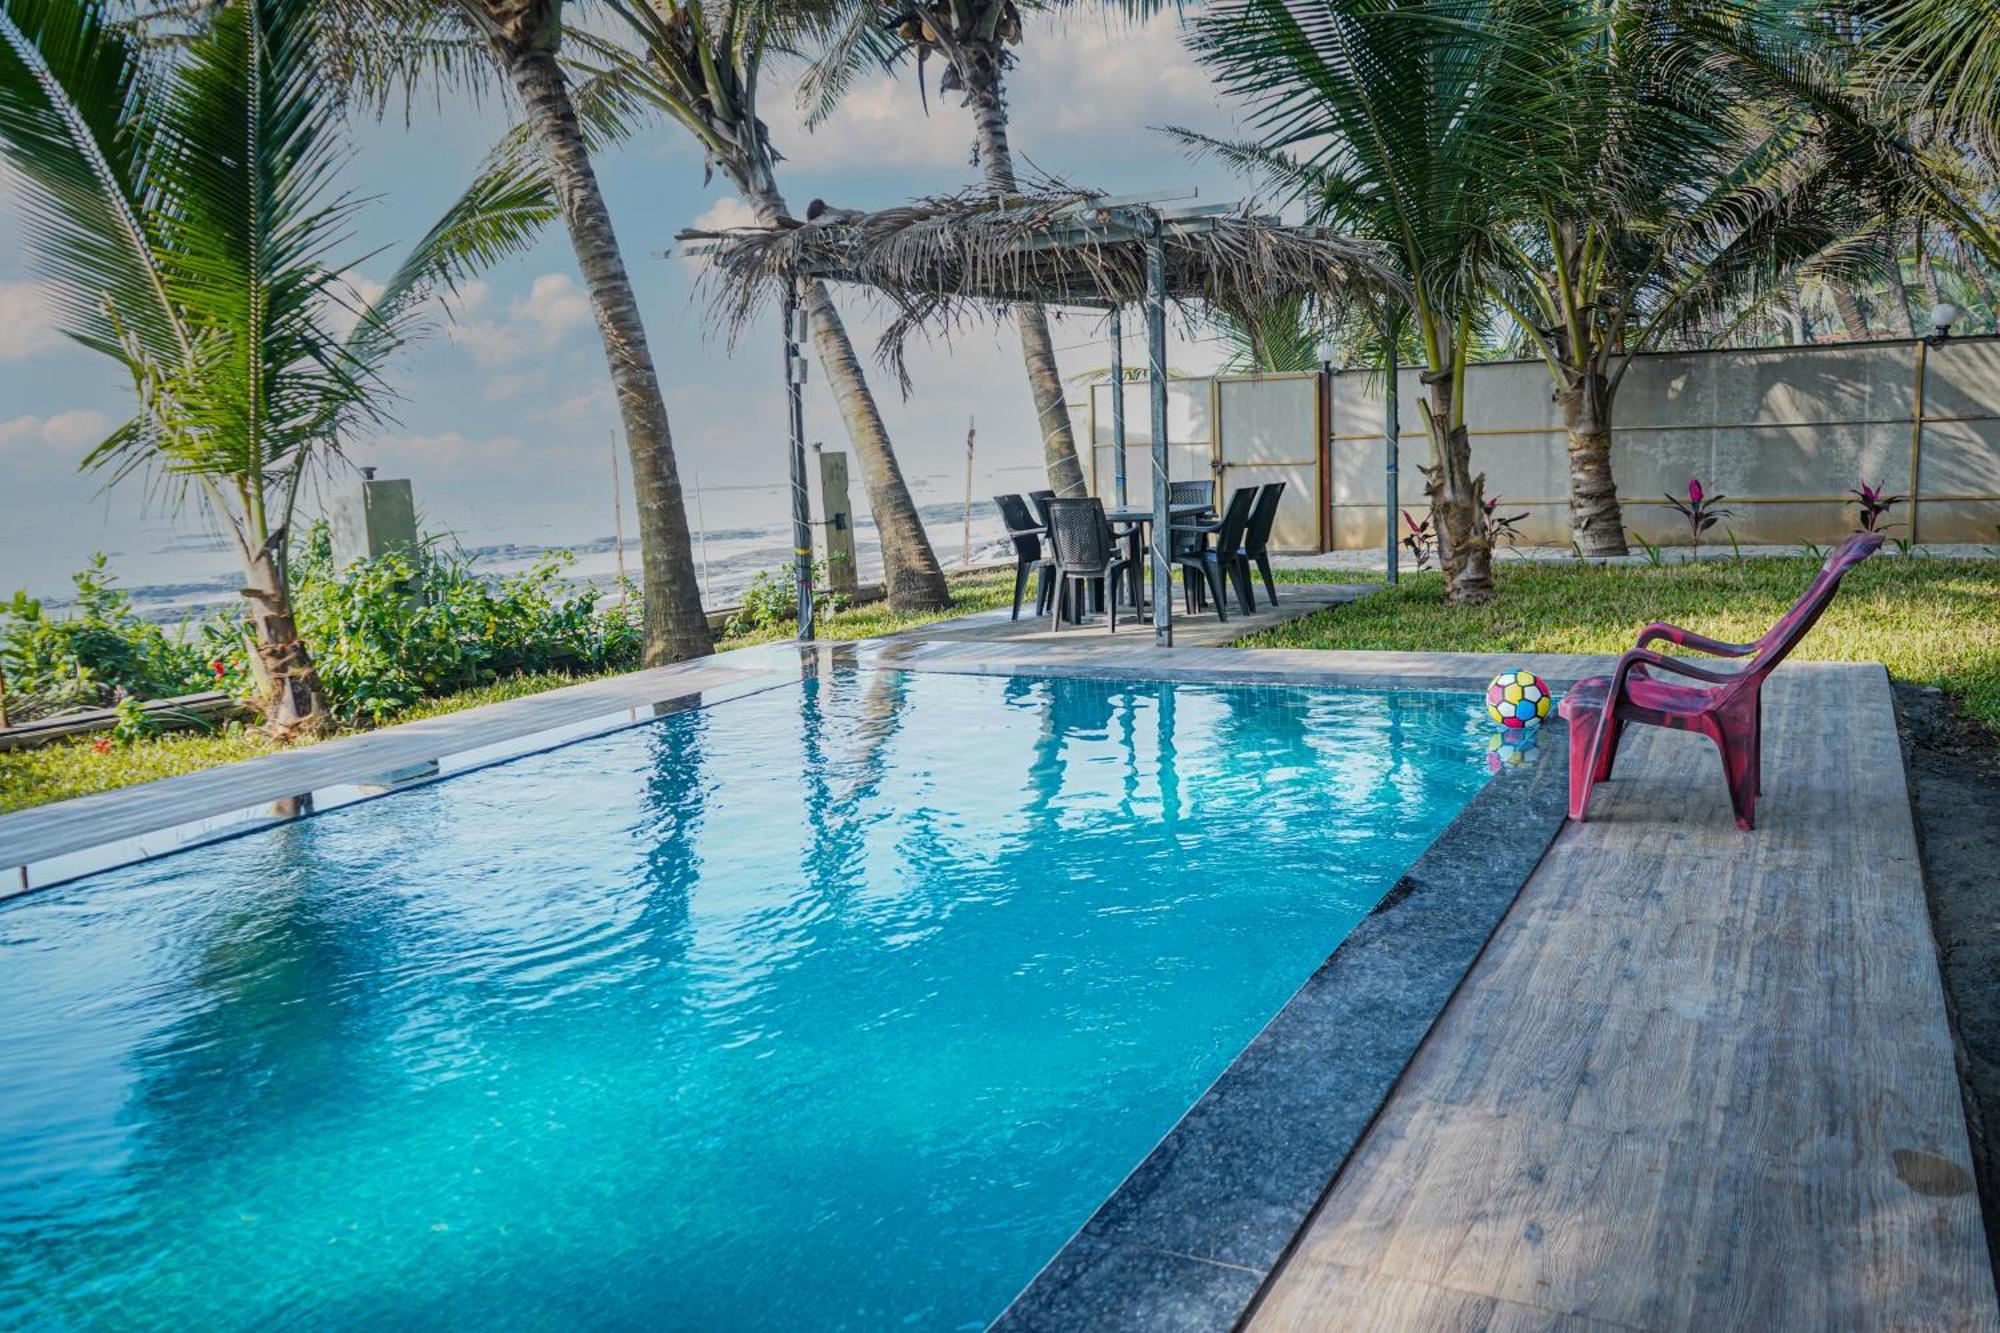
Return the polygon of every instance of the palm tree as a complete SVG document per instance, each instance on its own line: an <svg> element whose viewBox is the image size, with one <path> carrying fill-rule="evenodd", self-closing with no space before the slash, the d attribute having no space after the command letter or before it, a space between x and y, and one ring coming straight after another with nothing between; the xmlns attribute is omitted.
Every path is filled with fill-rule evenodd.
<svg viewBox="0 0 2000 1333"><path fill-rule="evenodd" d="M1320 368L1319 344L1323 323L1312 303L1303 297L1293 296L1263 302L1243 313L1215 310L1213 319L1228 350L1221 371L1226 374L1259 374L1314 371Z"/></svg>
<svg viewBox="0 0 2000 1333"><path fill-rule="evenodd" d="M324 0L341 22L344 74L378 92L423 72L476 80L469 56L481 50L518 96L567 227L598 326L630 453L633 487L639 510L647 666L708 654L714 645L703 610L668 416L638 306L560 56L564 30L565 0Z"/></svg>
<svg viewBox="0 0 2000 1333"><path fill-rule="evenodd" d="M1194 47L1226 91L1244 99L1259 140L1234 144L1179 130L1182 141L1279 182L1320 221L1382 244L1413 292L1407 320L1421 352L1422 410L1433 457L1426 471L1449 601L1480 604L1492 596L1491 550L1482 525L1484 477L1472 471L1464 392L1466 365L1479 339L1497 235L1519 215L1523 183L1541 166L1530 154L1551 139L1541 121L1554 113L1539 62L1484 5L1446 0L1320 0L1308 5L1275 0L1226 0L1196 20ZM1384 326L1402 323L1402 312L1385 312Z"/></svg>
<svg viewBox="0 0 2000 1333"><path fill-rule="evenodd" d="M1791 130L1747 113L1727 84L1685 57L1681 33L1648 4L1595 0L1593 4L1519 3L1505 6L1500 17L1545 57L1545 76L1562 115L1529 122L1556 137L1536 150L1543 167L1523 181L1525 216L1500 234L1493 294L1546 364L1567 431L1572 540L1584 555L1628 553L1610 458L1616 393L1636 354L1717 311L1795 291L1794 277L1806 272L1839 288L1874 261L1843 243L1868 215L1862 183L1847 179L1844 163Z"/></svg>
<svg viewBox="0 0 2000 1333"><path fill-rule="evenodd" d="M1022 35L1022 8L1013 0L864 0L848 9L846 22L831 34L801 89L815 120L828 113L852 76L871 60L890 61L906 49L915 53L921 91L925 64L932 53L942 58L939 93L960 91L973 117L975 153L989 190L1003 197L1020 189L1010 142L1004 79ZM1046 313L1040 303L1016 302L1011 306L1042 437L1049 486L1060 496L1083 496L1086 488ZM1147 12L1144 2L1123 5L1129 14ZM885 33L892 33L901 44L884 42Z"/></svg>
<svg viewBox="0 0 2000 1333"><path fill-rule="evenodd" d="M779 156L758 113L759 80L772 42L785 35L781 25L799 26L798 10L783 15L764 0L727 0L706 6L674 0L609 0L606 7L623 21L632 43L581 35L577 42L603 67L598 77L616 82L620 96L639 99L666 113L700 142L712 170L719 167L766 226L792 215L775 176ZM859 458L881 542L888 602L894 611L932 611L949 605L949 589L890 442L887 429L839 313L824 283L814 280L801 293L821 363Z"/></svg>
<svg viewBox="0 0 2000 1333"><path fill-rule="evenodd" d="M221 7L171 56L149 58L148 49L89 0L0 0L0 149L19 183L28 247L46 282L56 316L76 342L123 363L133 379L137 410L86 458L118 479L152 470L176 499L195 493L230 536L243 566L255 678L267 728L283 738L320 731L329 716L319 677L294 621L286 575L288 540L302 480L313 464L337 451L342 432L384 416L383 363L421 327L425 297L487 256L501 255L524 239L534 211L500 190L470 193L432 230L344 338L337 331L348 296L331 252L342 242L357 201L331 192L341 153L335 102L321 90L310 11L284 0L239 0Z"/></svg>

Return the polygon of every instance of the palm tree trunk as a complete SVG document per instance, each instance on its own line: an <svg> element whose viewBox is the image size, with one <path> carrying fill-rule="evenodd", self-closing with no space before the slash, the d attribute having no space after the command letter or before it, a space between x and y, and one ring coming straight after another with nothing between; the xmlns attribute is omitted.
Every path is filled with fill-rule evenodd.
<svg viewBox="0 0 2000 1333"><path fill-rule="evenodd" d="M508 70L544 151L600 331L628 443L634 493L638 503L644 602L645 664L651 666L708 654L714 647L701 604L684 504L666 411L633 291L560 67L553 51L531 44L504 52Z"/></svg>
<svg viewBox="0 0 2000 1333"><path fill-rule="evenodd" d="M1866 319L1856 293L1846 282L1834 281L1829 283L1829 290L1833 303L1847 335L1851 340L1865 340L1869 337Z"/></svg>
<svg viewBox="0 0 2000 1333"><path fill-rule="evenodd" d="M281 740L309 739L324 733L330 722L330 709L316 667L299 634L279 553L284 539L282 529L255 551L244 549L245 583L241 593L251 605L252 673L260 688L256 703L268 733Z"/></svg>
<svg viewBox="0 0 2000 1333"><path fill-rule="evenodd" d="M1883 233L1884 271L1894 309L1901 314L1904 335L1914 337L1919 333L1902 269L1899 241L1892 227L1885 225Z"/></svg>
<svg viewBox="0 0 2000 1333"><path fill-rule="evenodd" d="M1592 556L1621 556L1629 554L1622 523L1622 513L1610 462L1612 391L1607 377L1593 369L1567 373L1565 385L1555 394L1565 422L1569 471L1569 505L1573 542L1582 554Z"/></svg>
<svg viewBox="0 0 2000 1333"><path fill-rule="evenodd" d="M823 283L814 280L804 293L816 350L860 462L882 553L885 591L890 610L902 612L941 610L951 605L947 581L917 511L878 408L839 312ZM787 212L785 202L774 186L739 180L761 224L770 225Z"/></svg>
<svg viewBox="0 0 2000 1333"><path fill-rule="evenodd" d="M1450 604L1477 605L1490 601L1494 593L1490 544L1483 530L1484 475L1471 472L1469 433L1463 424L1453 425L1453 376L1447 371L1425 373L1422 378L1430 393L1424 404L1436 462L1424 471L1431 477L1432 505L1439 541L1439 557L1446 584L1445 598Z"/></svg>
<svg viewBox="0 0 2000 1333"><path fill-rule="evenodd" d="M1080 497L1086 493L1071 421L1045 312L1042 305L1022 302L1012 306L1042 436L1049 486L1061 497ZM1011 159L998 44L983 41L970 47L968 60L972 67L964 72L969 102L974 116L975 140L988 187L997 194L1014 192L1018 187Z"/></svg>

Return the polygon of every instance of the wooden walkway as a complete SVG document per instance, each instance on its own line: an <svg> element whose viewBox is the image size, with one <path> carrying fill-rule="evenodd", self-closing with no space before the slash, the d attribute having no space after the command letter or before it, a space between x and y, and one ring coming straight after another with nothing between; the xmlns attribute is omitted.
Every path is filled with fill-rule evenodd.
<svg viewBox="0 0 2000 1333"><path fill-rule="evenodd" d="M1880 667L1792 664L1774 675L1767 693L1767 790L1754 834L1733 828L1713 750L1696 737L1637 728L1586 824L1564 829L1263 1294L1251 1330L1468 1329L2000 1329L1886 675Z"/></svg>

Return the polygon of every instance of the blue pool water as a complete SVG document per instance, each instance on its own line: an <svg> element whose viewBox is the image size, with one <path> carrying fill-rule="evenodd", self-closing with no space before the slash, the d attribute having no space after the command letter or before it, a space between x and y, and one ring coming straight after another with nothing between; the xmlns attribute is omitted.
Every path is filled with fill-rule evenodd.
<svg viewBox="0 0 2000 1333"><path fill-rule="evenodd" d="M856 672L762 693L0 905L0 1327L259 1329L273 1327L977 1328L1001 1309L1465 804L1487 774L1475 700L1445 696Z"/></svg>

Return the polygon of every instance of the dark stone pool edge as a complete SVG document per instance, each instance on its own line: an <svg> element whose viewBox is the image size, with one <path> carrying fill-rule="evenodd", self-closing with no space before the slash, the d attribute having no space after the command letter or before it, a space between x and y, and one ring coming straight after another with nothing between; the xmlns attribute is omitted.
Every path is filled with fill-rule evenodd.
<svg viewBox="0 0 2000 1333"><path fill-rule="evenodd" d="M1567 736L1547 725L1530 766L1505 771L1487 784L1083 1226L990 1326L994 1333L1225 1330L1240 1323L1452 998L1561 827L1566 812Z"/></svg>

